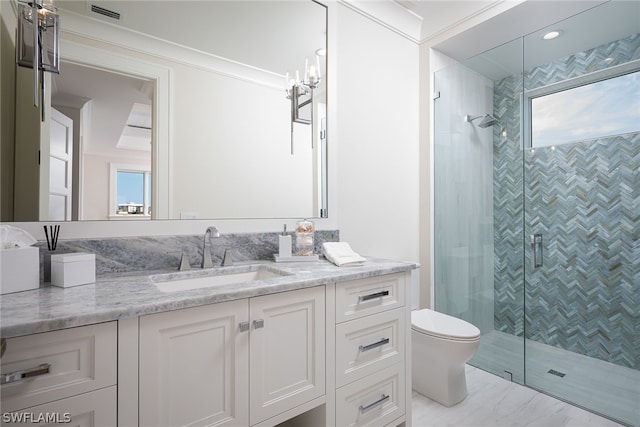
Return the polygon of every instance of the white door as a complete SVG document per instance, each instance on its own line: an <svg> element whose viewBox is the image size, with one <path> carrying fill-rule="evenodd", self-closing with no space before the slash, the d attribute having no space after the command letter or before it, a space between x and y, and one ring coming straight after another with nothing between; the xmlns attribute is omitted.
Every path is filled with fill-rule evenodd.
<svg viewBox="0 0 640 427"><path fill-rule="evenodd" d="M139 416L140 426L248 426L248 371L249 331L239 326L243 322L248 325L248 303L246 299L149 315L140 318L139 351Z"/></svg>
<svg viewBox="0 0 640 427"><path fill-rule="evenodd" d="M73 120L52 108L51 110L50 131L49 164L48 185L44 187L41 186L41 191L48 191L48 216L45 218L51 221L56 221L71 220L72 208L72 181L73 137ZM43 213L47 213L41 211L41 219Z"/></svg>
<svg viewBox="0 0 640 427"><path fill-rule="evenodd" d="M323 395L325 390L325 287L321 286L296 291L267 295L250 299L251 329L251 343L250 366L251 377L250 390L250 420L253 425Z"/></svg>

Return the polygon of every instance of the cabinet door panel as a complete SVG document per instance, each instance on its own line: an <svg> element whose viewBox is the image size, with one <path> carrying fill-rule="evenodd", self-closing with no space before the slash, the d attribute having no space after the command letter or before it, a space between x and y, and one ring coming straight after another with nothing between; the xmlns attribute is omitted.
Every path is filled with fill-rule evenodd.
<svg viewBox="0 0 640 427"><path fill-rule="evenodd" d="M302 290L258 297L250 299L251 329L251 349L250 364L251 376L250 399L251 403L250 418L252 425L265 420L287 410L325 394L325 355L324 351L325 335L325 305L324 287L315 287Z"/></svg>
<svg viewBox="0 0 640 427"><path fill-rule="evenodd" d="M140 317L140 426L195 426L206 425L225 426L248 425L247 389L248 385L248 332L239 332L239 324L248 320L248 300L239 300L219 304L161 313Z"/></svg>

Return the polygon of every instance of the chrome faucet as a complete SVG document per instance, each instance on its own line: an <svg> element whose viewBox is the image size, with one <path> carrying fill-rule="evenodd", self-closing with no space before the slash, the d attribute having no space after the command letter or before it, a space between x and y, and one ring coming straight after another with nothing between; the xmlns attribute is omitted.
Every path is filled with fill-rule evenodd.
<svg viewBox="0 0 640 427"><path fill-rule="evenodd" d="M204 236L203 251L203 257L201 267L204 268L212 268L213 264L211 252L212 247L211 240L212 237L220 237L220 234L217 228L213 226L211 226L206 229Z"/></svg>

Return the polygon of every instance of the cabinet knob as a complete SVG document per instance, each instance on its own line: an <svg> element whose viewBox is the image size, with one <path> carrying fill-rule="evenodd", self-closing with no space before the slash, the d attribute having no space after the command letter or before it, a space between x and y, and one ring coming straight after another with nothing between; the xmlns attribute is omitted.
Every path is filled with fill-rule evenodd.
<svg viewBox="0 0 640 427"><path fill-rule="evenodd" d="M257 319L259 320L254 320L253 323L254 329L258 329L264 327L264 320L262 319Z"/></svg>
<svg viewBox="0 0 640 427"><path fill-rule="evenodd" d="M249 331L250 325L248 321L244 322L240 322L239 324L239 328L240 332L245 332Z"/></svg>

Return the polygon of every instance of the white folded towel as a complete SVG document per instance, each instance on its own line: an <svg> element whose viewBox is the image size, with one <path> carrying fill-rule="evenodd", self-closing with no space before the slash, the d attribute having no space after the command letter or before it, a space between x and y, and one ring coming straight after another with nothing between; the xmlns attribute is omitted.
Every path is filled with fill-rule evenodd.
<svg viewBox="0 0 640 427"><path fill-rule="evenodd" d="M338 266L345 266L360 265L364 263L366 259L353 251L349 244L346 242L326 242L322 244L322 252L326 259Z"/></svg>

